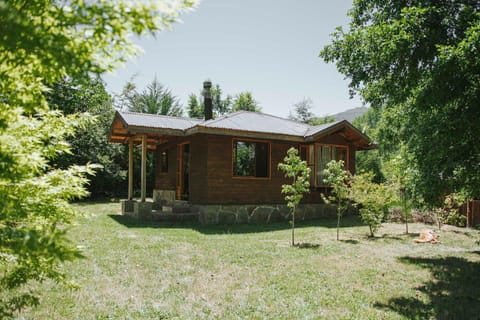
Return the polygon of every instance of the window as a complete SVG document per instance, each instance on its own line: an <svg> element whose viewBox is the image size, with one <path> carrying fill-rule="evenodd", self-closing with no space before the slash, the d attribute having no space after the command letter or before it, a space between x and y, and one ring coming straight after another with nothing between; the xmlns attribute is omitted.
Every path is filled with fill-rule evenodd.
<svg viewBox="0 0 480 320"><path fill-rule="evenodd" d="M311 145L304 145L300 146L300 154L301 160L306 161L307 165L310 169L310 177L309 181L310 183L310 187L314 187L315 185L315 157L314 159L315 154L314 150L314 146L313 144Z"/></svg>
<svg viewBox="0 0 480 320"><path fill-rule="evenodd" d="M160 172L163 173L167 173L168 171L168 150L166 149L162 151L161 150L160 159Z"/></svg>
<svg viewBox="0 0 480 320"><path fill-rule="evenodd" d="M270 147L268 143L264 142L233 140L233 176L242 177L249 177L268 178L270 169Z"/></svg>
<svg viewBox="0 0 480 320"><path fill-rule="evenodd" d="M326 145L315 145L316 155L316 185L318 186L325 185L324 181L325 177L323 172L327 167L328 163L333 160L344 160L344 169L348 168L347 149L347 147Z"/></svg>

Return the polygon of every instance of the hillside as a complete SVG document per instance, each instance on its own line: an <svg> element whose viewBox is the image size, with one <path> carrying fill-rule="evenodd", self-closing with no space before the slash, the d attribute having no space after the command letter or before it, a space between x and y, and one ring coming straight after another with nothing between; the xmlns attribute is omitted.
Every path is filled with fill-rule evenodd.
<svg viewBox="0 0 480 320"><path fill-rule="evenodd" d="M356 107L358 108L354 108L335 114L331 115L331 117L334 117L336 121L341 120L346 120L350 122L351 122L356 118L362 115L369 110L368 109L367 107Z"/></svg>

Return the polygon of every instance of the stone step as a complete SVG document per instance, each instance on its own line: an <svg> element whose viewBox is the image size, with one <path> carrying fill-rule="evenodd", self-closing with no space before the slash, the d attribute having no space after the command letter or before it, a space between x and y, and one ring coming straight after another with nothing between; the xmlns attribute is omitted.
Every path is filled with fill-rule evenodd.
<svg viewBox="0 0 480 320"><path fill-rule="evenodd" d="M168 206L162 206L161 209L161 211L171 213L179 213L177 214L184 213L191 213L191 209L190 207L186 207Z"/></svg>

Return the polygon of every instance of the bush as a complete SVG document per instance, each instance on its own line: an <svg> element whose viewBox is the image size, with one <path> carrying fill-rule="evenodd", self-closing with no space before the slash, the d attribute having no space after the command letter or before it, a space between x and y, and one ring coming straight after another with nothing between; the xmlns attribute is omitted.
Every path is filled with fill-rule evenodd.
<svg viewBox="0 0 480 320"><path fill-rule="evenodd" d="M438 224L440 229L442 224L455 225L453 226L465 227L466 223L466 217L460 213L460 208L465 201L464 197L458 194L451 194L446 196L444 202L444 206L440 208L435 209L434 211L437 217Z"/></svg>

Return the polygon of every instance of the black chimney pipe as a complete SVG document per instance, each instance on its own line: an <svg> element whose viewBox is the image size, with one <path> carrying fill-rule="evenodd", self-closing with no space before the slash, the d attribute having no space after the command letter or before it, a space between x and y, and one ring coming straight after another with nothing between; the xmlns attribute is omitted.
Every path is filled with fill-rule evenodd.
<svg viewBox="0 0 480 320"><path fill-rule="evenodd" d="M204 81L203 86L204 106L204 114L205 120L208 120L213 119L212 100L211 92L210 90L212 86L212 85L211 81L206 80L208 81Z"/></svg>

